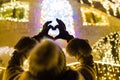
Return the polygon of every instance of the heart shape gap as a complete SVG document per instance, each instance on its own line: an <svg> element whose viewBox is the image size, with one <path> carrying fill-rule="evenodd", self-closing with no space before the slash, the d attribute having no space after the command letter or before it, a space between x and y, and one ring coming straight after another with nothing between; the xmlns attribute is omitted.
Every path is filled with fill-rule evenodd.
<svg viewBox="0 0 120 80"><path fill-rule="evenodd" d="M59 29L57 27L53 27L49 29L48 34L49 35L55 38L55 37L59 35Z"/></svg>

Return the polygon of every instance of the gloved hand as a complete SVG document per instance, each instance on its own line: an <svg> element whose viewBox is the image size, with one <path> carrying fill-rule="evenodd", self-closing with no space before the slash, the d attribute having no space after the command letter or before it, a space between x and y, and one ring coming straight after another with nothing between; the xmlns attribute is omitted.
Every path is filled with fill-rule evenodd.
<svg viewBox="0 0 120 80"><path fill-rule="evenodd" d="M50 38L50 39L54 39L52 36L48 35L48 32L50 28L53 28L52 25L49 25L52 21L48 21L43 25L43 28L42 31L39 34L32 37L39 41L41 38L46 37ZM49 25L49 26L48 25Z"/></svg>
<svg viewBox="0 0 120 80"><path fill-rule="evenodd" d="M22 37L17 43L14 47L16 49L14 50L18 52L16 53L23 55L27 58L29 55L29 51L37 44L36 40L33 39L29 37Z"/></svg>
<svg viewBox="0 0 120 80"><path fill-rule="evenodd" d="M59 35L55 37L55 39L59 39L59 38L67 40L67 42L75 37L73 37L73 36L69 34L66 30L66 26L65 26L64 22L58 19L55 20L58 22L58 25L55 26L55 28L58 28L60 33L59 34Z"/></svg>

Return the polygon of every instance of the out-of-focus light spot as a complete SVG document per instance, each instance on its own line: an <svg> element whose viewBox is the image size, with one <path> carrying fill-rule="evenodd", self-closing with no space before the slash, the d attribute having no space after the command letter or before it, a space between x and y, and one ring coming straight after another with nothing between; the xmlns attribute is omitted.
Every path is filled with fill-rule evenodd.
<svg viewBox="0 0 120 80"><path fill-rule="evenodd" d="M40 21L42 25L47 21L52 21L51 25L55 26L55 25L59 24L56 22L56 18L60 19L65 23L67 31L71 34L74 35L75 34L74 29L73 15L73 11L71 6L69 2L70 1L64 0L43 0L42 4L41 5L41 16ZM54 35L54 32L53 33Z"/></svg>
<svg viewBox="0 0 120 80"><path fill-rule="evenodd" d="M7 20L17 22L28 22L29 20L29 3L27 2L23 2L14 0L14 1L11 0L11 2L2 4L2 6L0 8L0 20Z"/></svg>
<svg viewBox="0 0 120 80"><path fill-rule="evenodd" d="M99 40L93 45L93 55L95 60L98 60L93 62L95 62L98 73L98 80L101 80L101 78L105 80L105 79L108 80L119 80L118 77L119 79L120 67L120 48L119 43L120 45L120 39L119 41L120 37L120 32L115 32L111 33L103 38Z"/></svg>
<svg viewBox="0 0 120 80"><path fill-rule="evenodd" d="M81 10L83 21L83 25L86 25L84 26L89 25L91 25L100 26L98 25L103 26L109 25L109 23L107 17L104 15L105 14L93 8L89 7L83 5L82 7L81 5Z"/></svg>

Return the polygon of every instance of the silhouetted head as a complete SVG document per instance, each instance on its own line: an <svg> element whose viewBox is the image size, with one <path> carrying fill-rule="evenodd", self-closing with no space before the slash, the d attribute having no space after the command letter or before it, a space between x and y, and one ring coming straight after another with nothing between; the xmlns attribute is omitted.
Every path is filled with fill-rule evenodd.
<svg viewBox="0 0 120 80"><path fill-rule="evenodd" d="M45 76L48 77L45 75L51 76L51 77L61 73L65 67L66 65L65 55L64 54L61 48L53 42L49 40L42 40L44 41L40 41L42 42L36 46L31 52L31 54L29 60L29 70L32 75L37 76L37 77L43 75L41 76Z"/></svg>
<svg viewBox="0 0 120 80"><path fill-rule="evenodd" d="M79 59L83 57L86 57L90 55L91 55L91 53L92 49L87 40L76 38L74 39L72 39L68 44L66 50L69 55L72 56L77 57L75 58Z"/></svg>

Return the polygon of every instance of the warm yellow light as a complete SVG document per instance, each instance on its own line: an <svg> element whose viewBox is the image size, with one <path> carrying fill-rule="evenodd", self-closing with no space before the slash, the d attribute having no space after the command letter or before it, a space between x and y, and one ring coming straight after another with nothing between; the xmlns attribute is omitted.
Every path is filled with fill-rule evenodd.
<svg viewBox="0 0 120 80"><path fill-rule="evenodd" d="M101 25L101 26L109 25L109 23L107 17L102 12L98 11L97 9L91 8L83 5L81 7L82 18L83 18L83 25L96 25L97 26ZM99 23L99 20L98 20L98 22L97 22L97 19L101 19ZM96 18L96 22L95 19L93 19L93 17ZM88 16L88 14L90 15ZM88 21L90 21L88 22ZM99 14L98 13L99 13ZM88 17L89 17L89 18Z"/></svg>
<svg viewBox="0 0 120 80"><path fill-rule="evenodd" d="M2 7L0 8L0 13L1 15L0 15L0 20L9 20L9 21L14 21L14 22L28 22L30 20L28 19L29 17L28 17L29 16L29 3L28 2L20 2L20 1L16 1L11 3L6 3L2 5ZM16 12L15 14L19 14L19 15L17 15L17 17L15 18L11 16L13 14L12 10L16 9L16 11L18 11L18 12ZM20 14L22 15L22 13L21 14L19 9L25 9L23 10L23 15L24 15L23 18L20 18ZM6 15L1 13L6 13ZM11 12L9 12L10 10ZM4 17L3 15L5 15ZM17 9L18 9L18 10ZM18 11L19 10L19 11ZM8 11L8 12L7 11ZM7 16L6 16L7 15Z"/></svg>

